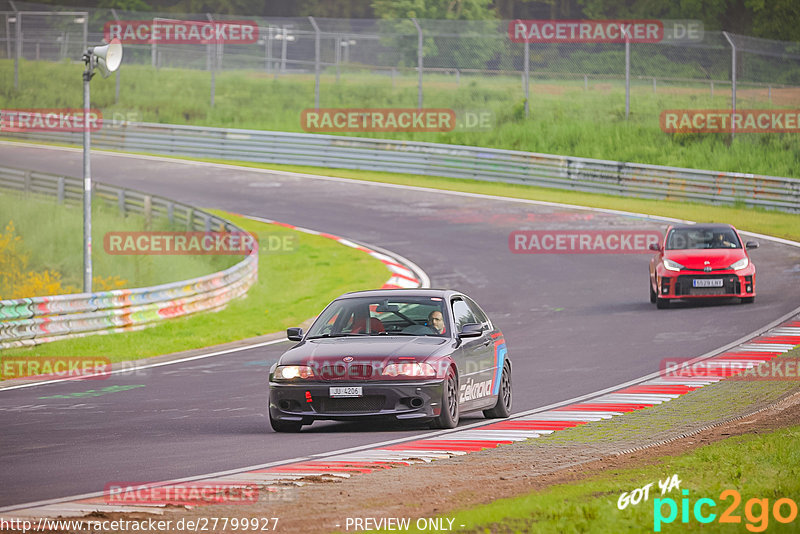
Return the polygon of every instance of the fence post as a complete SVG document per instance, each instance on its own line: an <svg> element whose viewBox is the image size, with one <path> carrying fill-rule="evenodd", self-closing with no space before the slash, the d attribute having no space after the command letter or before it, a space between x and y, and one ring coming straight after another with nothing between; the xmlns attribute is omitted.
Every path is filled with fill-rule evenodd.
<svg viewBox="0 0 800 534"><path fill-rule="evenodd" d="M19 64L22 53L22 33L21 29L22 21L22 12L16 12L15 23L16 37L14 63L14 88L19 89Z"/></svg>
<svg viewBox="0 0 800 534"><path fill-rule="evenodd" d="M657 92L657 84L656 77L653 77L653 93L656 94Z"/></svg>
<svg viewBox="0 0 800 534"><path fill-rule="evenodd" d="M733 119L736 112L736 47L728 32L724 31L722 33L730 45L732 50L731 79L732 87L731 106L732 104L731 127L731 141L735 136L735 130L733 122Z"/></svg>
<svg viewBox="0 0 800 534"><path fill-rule="evenodd" d="M423 60L423 35L422 30L416 18L411 18L417 30L418 36L418 47L417 51L418 69L418 108L423 108L423 67L424 69Z"/></svg>
<svg viewBox="0 0 800 534"><path fill-rule="evenodd" d="M57 201L60 205L64 203L65 195L65 179L63 176L59 176L57 182Z"/></svg>
<svg viewBox="0 0 800 534"><path fill-rule="evenodd" d="M315 32L315 109L319 109L320 91L320 30L312 15L308 17L308 18Z"/></svg>
<svg viewBox="0 0 800 534"><path fill-rule="evenodd" d="M336 83L338 84L340 80L340 73L341 51L341 43L342 45L341 35L337 35L335 42L335 48L336 46L335 54L336 76Z"/></svg>
<svg viewBox="0 0 800 534"><path fill-rule="evenodd" d="M9 14L5 14L5 30L6 52L6 57L11 59L11 38Z"/></svg>
<svg viewBox="0 0 800 534"><path fill-rule="evenodd" d="M630 37L626 31L625 44L625 117L628 121L630 110Z"/></svg>
<svg viewBox="0 0 800 534"><path fill-rule="evenodd" d="M118 206L120 213L123 218L126 216L126 198L124 189L120 189L118 192Z"/></svg>
<svg viewBox="0 0 800 534"><path fill-rule="evenodd" d="M156 69L158 65L157 58L157 39L151 39L151 66ZM157 18L154 17L153 22L151 28L151 32L155 30L155 27Z"/></svg>
<svg viewBox="0 0 800 534"><path fill-rule="evenodd" d="M524 44L524 64L523 73L524 79L523 81L525 97L524 110L526 119L529 115L529 48L530 46L526 39L526 41Z"/></svg>
<svg viewBox="0 0 800 534"><path fill-rule="evenodd" d="M282 29L282 35L281 58L281 65L280 69L281 73L286 73L287 54L287 50L288 32L285 26ZM277 79L277 72L276 77Z"/></svg>
<svg viewBox="0 0 800 534"><path fill-rule="evenodd" d="M145 219L145 224L147 229L150 229L152 221L152 197L149 195L145 195L143 201L143 208Z"/></svg>
<svg viewBox="0 0 800 534"><path fill-rule="evenodd" d="M210 107L214 108L215 102L215 81L218 58L217 60L218 45L213 40L209 44L211 73L210 92ZM206 16L209 22L214 22L212 15L206 12Z"/></svg>

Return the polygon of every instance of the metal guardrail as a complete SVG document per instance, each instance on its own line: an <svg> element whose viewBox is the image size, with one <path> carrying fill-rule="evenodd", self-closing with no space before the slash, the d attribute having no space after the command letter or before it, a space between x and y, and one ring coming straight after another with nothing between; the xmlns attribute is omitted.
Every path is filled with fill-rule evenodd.
<svg viewBox="0 0 800 534"><path fill-rule="evenodd" d="M735 203L800 213L800 179L660 166L467 146L328 135L141 123L130 123L122 126L105 127L92 135L93 147L135 152L298 165L369 170L533 185L579 191L669 200L684 200L715 203ZM14 133L5 131L4 135L22 139L41 140L80 145L81 133L61 132L36 132Z"/></svg>
<svg viewBox="0 0 800 534"><path fill-rule="evenodd" d="M141 329L166 319L183 316L200 311L216 310L247 291L257 279L258 265L258 254L255 248L246 258L227 269L200 277L151 287L6 300L0 300L0 349L18 346L24 346L99 333L128 331ZM94 195L116 203L123 215L129 212L142 213L148 221L158 217L166 217L172 223L185 225L187 231L245 231L226 220L185 204L164 198L94 182ZM57 197L59 201L81 203L83 196L83 181L75 178L0 166L0 189L37 193Z"/></svg>

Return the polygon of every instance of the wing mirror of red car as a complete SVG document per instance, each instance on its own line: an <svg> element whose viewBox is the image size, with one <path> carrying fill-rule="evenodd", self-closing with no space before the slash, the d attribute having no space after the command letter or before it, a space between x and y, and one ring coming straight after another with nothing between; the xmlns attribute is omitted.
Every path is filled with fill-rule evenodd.
<svg viewBox="0 0 800 534"><path fill-rule="evenodd" d="M459 333L459 337L464 338L478 337L482 335L483 331L483 326L477 323L465 323L462 327Z"/></svg>
<svg viewBox="0 0 800 534"><path fill-rule="evenodd" d="M756 241L747 241L745 247L746 245L746 249L755 249L759 247L759 243Z"/></svg>
<svg viewBox="0 0 800 534"><path fill-rule="evenodd" d="M653 251L661 251L661 247L659 244L655 243L651 243L648 248Z"/></svg>
<svg viewBox="0 0 800 534"><path fill-rule="evenodd" d="M287 329L287 336L288 340L293 341L301 341L303 336L303 329L298 327L292 327Z"/></svg>

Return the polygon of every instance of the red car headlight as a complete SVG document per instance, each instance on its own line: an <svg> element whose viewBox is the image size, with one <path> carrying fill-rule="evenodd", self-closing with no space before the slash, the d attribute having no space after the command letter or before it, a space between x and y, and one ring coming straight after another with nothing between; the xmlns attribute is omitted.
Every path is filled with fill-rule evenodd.
<svg viewBox="0 0 800 534"><path fill-rule="evenodd" d="M432 365L425 363L414 363L402 363L390 364L385 367L382 373L383 376L398 377L436 377L436 371Z"/></svg>
<svg viewBox="0 0 800 534"><path fill-rule="evenodd" d="M663 264L666 269L672 271L681 271L684 267L684 266L672 260L665 258L663 260Z"/></svg>
<svg viewBox="0 0 800 534"><path fill-rule="evenodd" d="M744 269L749 265L749 261L748 258L742 258L729 266L730 271L731 270L740 270Z"/></svg>

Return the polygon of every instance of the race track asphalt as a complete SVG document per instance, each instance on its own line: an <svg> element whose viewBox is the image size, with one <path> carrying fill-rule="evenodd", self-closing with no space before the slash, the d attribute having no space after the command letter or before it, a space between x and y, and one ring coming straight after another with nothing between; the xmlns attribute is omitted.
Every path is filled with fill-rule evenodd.
<svg viewBox="0 0 800 534"><path fill-rule="evenodd" d="M642 218L342 180L290 176L277 172L97 153L92 158L93 179L171 198L199 206L219 208L323 231L386 248L412 260L429 274L433 286L460 289L476 299L504 332L514 366L514 412L531 409L609 387L658 370L661 359L698 356L733 341L794 309L800 300L800 249L765 241L752 255L758 268L757 303L682 304L670 310L657 310L647 299L648 254L512 254L507 240L511 231L556 229L663 230L667 225ZM211 358L155 368L99 381L75 381L0 392L0 506L99 491L108 483L160 481L272 462L413 435L427 430L379 425L316 423L297 435L272 433L267 420L267 371L289 342ZM82 176L80 151L0 144L0 165Z"/></svg>

